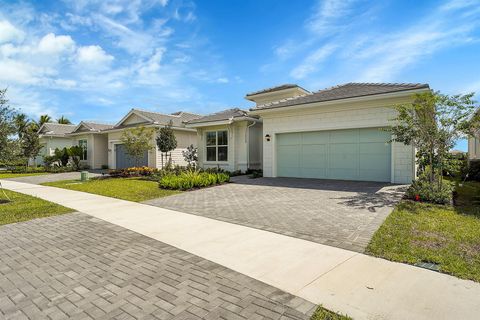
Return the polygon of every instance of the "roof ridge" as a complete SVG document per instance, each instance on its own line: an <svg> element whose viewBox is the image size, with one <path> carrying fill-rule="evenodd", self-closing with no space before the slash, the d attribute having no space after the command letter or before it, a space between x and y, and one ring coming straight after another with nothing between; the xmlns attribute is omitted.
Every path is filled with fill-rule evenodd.
<svg viewBox="0 0 480 320"><path fill-rule="evenodd" d="M46 122L43 124L51 124L65 126L76 126L76 124L63 124L55 122Z"/></svg>

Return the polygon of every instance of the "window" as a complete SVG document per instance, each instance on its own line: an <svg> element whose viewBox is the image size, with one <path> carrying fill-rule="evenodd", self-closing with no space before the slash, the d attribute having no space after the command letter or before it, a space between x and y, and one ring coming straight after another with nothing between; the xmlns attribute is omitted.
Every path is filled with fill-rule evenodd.
<svg viewBox="0 0 480 320"><path fill-rule="evenodd" d="M83 151L80 157L80 160L87 160L87 140L80 140L79 139L78 144L82 149Z"/></svg>
<svg viewBox="0 0 480 320"><path fill-rule="evenodd" d="M216 131L206 132L206 161L228 161L228 130L223 130L221 131Z"/></svg>

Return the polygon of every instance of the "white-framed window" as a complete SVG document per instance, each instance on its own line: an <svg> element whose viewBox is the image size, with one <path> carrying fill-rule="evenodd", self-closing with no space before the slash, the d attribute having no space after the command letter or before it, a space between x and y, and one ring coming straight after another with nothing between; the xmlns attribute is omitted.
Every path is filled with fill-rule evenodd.
<svg viewBox="0 0 480 320"><path fill-rule="evenodd" d="M228 130L220 130L218 131L210 131L206 132L206 161L210 161L214 162L221 161L228 161Z"/></svg>
<svg viewBox="0 0 480 320"><path fill-rule="evenodd" d="M85 139L83 139L78 141L78 145L82 148L82 153L80 157L80 160L87 160L87 140Z"/></svg>

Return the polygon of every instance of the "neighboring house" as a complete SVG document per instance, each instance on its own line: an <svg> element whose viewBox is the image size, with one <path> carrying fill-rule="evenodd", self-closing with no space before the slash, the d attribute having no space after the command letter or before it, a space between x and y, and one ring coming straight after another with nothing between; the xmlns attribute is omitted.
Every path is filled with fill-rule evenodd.
<svg viewBox="0 0 480 320"><path fill-rule="evenodd" d="M201 117L201 115L194 114L186 112L178 112L170 114L166 114L136 109L132 109L128 114L123 117L116 125L111 128L104 130L103 133L107 135L108 164L110 168L123 168L138 165L159 168L166 164L166 160L156 146L155 134L152 141L153 149L145 153L144 157L138 163L128 155L121 141L122 133L126 130L136 127L143 126L147 128L157 129L171 123L177 142L177 148L170 153L172 164L183 166L187 164L184 159L182 152L190 145L196 146L196 129L186 128L185 122Z"/></svg>
<svg viewBox="0 0 480 320"><path fill-rule="evenodd" d="M468 154L469 160L480 160L480 130L473 136L469 137L468 142ZM478 109L476 115L480 114L480 109Z"/></svg>
<svg viewBox="0 0 480 320"><path fill-rule="evenodd" d="M76 128L76 125L72 125L53 123L44 123L39 129L38 134L39 132L40 143L42 146L41 152L34 162L38 165L43 165L43 156L53 156L56 148L61 149L70 147L72 144L71 138L67 135L70 133Z"/></svg>
<svg viewBox="0 0 480 320"><path fill-rule="evenodd" d="M390 126L396 113L392 106L397 104L411 102L414 94L431 90L427 84L353 83L349 83L314 92L310 92L296 85L285 85L247 94L246 99L255 102L256 106L250 109L249 116L259 116L263 123L263 171L265 177L294 177L388 182L397 183L409 183L416 177L415 148L399 143L388 143L392 135L383 129Z"/></svg>
<svg viewBox="0 0 480 320"><path fill-rule="evenodd" d="M250 116L246 111L235 108L208 115L188 122L187 127L196 129L198 150L199 166L205 168L219 168L230 171L240 170L244 172L248 169L261 169L262 155L262 123L258 116Z"/></svg>
<svg viewBox="0 0 480 320"><path fill-rule="evenodd" d="M80 158L81 160L80 164L92 169L99 169L108 166L108 134L103 131L113 127L113 125L81 121L69 135L71 141L71 145L77 145L83 148L83 152Z"/></svg>
<svg viewBox="0 0 480 320"><path fill-rule="evenodd" d="M475 136L471 137L469 137L468 142L468 152L469 160L480 160L480 130Z"/></svg>

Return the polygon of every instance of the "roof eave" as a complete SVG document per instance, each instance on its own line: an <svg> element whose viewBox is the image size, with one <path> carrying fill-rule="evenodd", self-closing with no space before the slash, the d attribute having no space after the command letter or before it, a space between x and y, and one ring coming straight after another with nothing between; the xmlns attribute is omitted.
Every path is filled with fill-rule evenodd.
<svg viewBox="0 0 480 320"><path fill-rule="evenodd" d="M313 107L329 105L333 105L343 103L355 102L359 102L371 100L378 100L388 98L403 97L407 95L410 95L423 92L431 91L432 90L428 87L424 88L414 89L409 89L400 91L378 94L367 95L358 97L336 99L325 101L315 102L301 103L287 106L283 106L277 107L273 105L268 107L258 109L254 107L249 110L249 113L253 115L260 115L266 113L276 112L285 110L298 109L306 107Z"/></svg>
<svg viewBox="0 0 480 320"><path fill-rule="evenodd" d="M205 127L223 125L228 125L235 122L244 121L249 121L262 122L262 120L254 117L243 116L241 117L235 117L232 119L225 119L213 121L209 121L192 123L187 123L186 126L188 128L194 128Z"/></svg>

